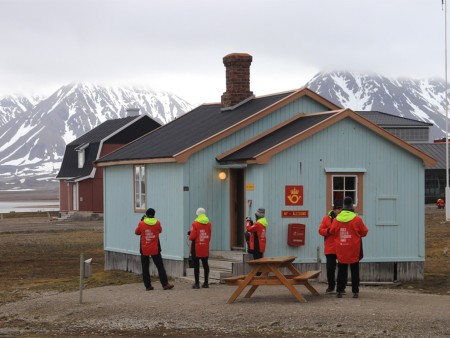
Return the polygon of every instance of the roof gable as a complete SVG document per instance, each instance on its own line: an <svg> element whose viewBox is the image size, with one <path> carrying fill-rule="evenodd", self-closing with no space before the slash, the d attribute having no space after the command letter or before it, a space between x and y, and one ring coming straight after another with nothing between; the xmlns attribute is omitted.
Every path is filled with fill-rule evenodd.
<svg viewBox="0 0 450 338"><path fill-rule="evenodd" d="M160 126L161 125L146 114L138 116L132 116L118 119L108 120L67 145L65 151L60 170L55 178L62 179L77 179L91 177L96 173L92 162L98 159L101 152L103 143L125 144ZM78 168L78 151L85 151L85 161L82 168Z"/></svg>
<svg viewBox="0 0 450 338"><path fill-rule="evenodd" d="M106 156L97 161L95 165L104 166L122 164L161 162L171 161L176 162L186 162L191 155L242 129L260 119L304 96L308 97L321 104L331 110L340 108L307 88L303 88L299 90L258 97L238 106L232 110L222 110L219 103L202 105L145 136Z"/></svg>
<svg viewBox="0 0 450 338"><path fill-rule="evenodd" d="M393 135L349 109L344 110L315 114L302 115L277 126L269 131L260 135L237 147L217 157L218 162L237 161L244 161L248 163L255 163L262 164L266 163L276 154L294 145L336 123L346 118L350 118L366 127L382 137L399 146L405 150L420 158L427 166L434 165L436 160L402 140Z"/></svg>

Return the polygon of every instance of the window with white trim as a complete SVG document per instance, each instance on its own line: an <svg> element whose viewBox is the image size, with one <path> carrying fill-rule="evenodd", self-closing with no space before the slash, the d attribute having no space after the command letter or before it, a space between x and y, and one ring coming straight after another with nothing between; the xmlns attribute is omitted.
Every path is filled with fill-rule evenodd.
<svg viewBox="0 0 450 338"><path fill-rule="evenodd" d="M83 149L78 151L78 168L83 168L85 161L85 150Z"/></svg>
<svg viewBox="0 0 450 338"><path fill-rule="evenodd" d="M343 202L344 198L348 196L353 199L354 206L357 206L358 202L357 197L357 189L358 181L356 175L332 175L332 203L337 200Z"/></svg>
<svg viewBox="0 0 450 338"><path fill-rule="evenodd" d="M355 211L360 214L363 214L363 209L364 171L350 171L346 172L330 170L326 172L327 178L326 207L326 211L332 208L334 201L338 200L342 202L346 196L350 196L353 199Z"/></svg>
<svg viewBox="0 0 450 338"><path fill-rule="evenodd" d="M78 168L83 168L85 161L86 154L85 149L87 149L89 145L89 143L85 143L76 147L75 150L78 154Z"/></svg>
<svg viewBox="0 0 450 338"><path fill-rule="evenodd" d="M137 211L146 211L146 190L145 169L145 165L135 165L134 168L134 209Z"/></svg>

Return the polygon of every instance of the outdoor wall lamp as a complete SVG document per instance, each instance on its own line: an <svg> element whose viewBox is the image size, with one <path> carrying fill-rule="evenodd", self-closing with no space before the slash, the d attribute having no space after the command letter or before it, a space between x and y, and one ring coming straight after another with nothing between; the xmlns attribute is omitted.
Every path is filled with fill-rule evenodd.
<svg viewBox="0 0 450 338"><path fill-rule="evenodd" d="M221 170L218 175L219 179L221 180L225 180L227 178L227 174L226 171L222 170Z"/></svg>

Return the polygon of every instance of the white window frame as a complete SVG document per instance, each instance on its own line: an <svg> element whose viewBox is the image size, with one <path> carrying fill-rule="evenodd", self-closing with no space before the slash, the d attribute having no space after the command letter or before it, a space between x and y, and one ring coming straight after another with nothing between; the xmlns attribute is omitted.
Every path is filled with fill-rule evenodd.
<svg viewBox="0 0 450 338"><path fill-rule="evenodd" d="M364 205L363 201L364 189L364 175L366 172L366 170L362 168L353 168L349 169L345 168L325 168L327 184L326 193L326 210L330 210L332 208L334 200L333 199L334 194L333 185L333 177L346 177L351 176L356 177L355 187L355 191L354 206L355 211L359 214L363 214L363 209ZM344 190L343 190L345 195L345 188Z"/></svg>
<svg viewBox="0 0 450 338"><path fill-rule="evenodd" d="M86 144L81 144L81 145L75 148L75 149L78 153L78 168L80 169L84 167L85 161L85 150L89 145L89 143L84 143Z"/></svg>
<svg viewBox="0 0 450 338"><path fill-rule="evenodd" d="M352 175L344 174L333 174L331 178L331 199L332 197L331 203L334 203L334 200L335 192L341 192L342 194L342 203L346 196L352 196L353 200L354 207L358 207L358 176L353 174ZM334 184L334 179L336 178L343 178L344 183L343 181L344 186L343 189L335 189ZM349 189L345 186L346 178L347 178L352 176L355 180L354 185L354 189Z"/></svg>
<svg viewBox="0 0 450 338"><path fill-rule="evenodd" d="M78 168L83 168L85 161L85 151L84 149L79 151L78 152Z"/></svg>
<svg viewBox="0 0 450 338"><path fill-rule="evenodd" d="M144 164L138 165L133 165L133 175L134 197L134 210L137 212L145 212L147 208L146 207L146 168Z"/></svg>

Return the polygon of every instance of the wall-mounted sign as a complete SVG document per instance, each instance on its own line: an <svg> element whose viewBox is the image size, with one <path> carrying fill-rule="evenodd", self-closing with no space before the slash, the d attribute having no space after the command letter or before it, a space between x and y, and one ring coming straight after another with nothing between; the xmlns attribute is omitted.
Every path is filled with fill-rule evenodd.
<svg viewBox="0 0 450 338"><path fill-rule="evenodd" d="M308 218L308 210L282 210L281 213L281 217L284 218Z"/></svg>
<svg viewBox="0 0 450 338"><path fill-rule="evenodd" d="M246 190L249 191L254 191L254 184L252 183L248 183L250 184L246 184Z"/></svg>
<svg viewBox="0 0 450 338"><path fill-rule="evenodd" d="M298 206L303 205L303 186L299 185L289 185L285 186L285 205L291 205Z"/></svg>

